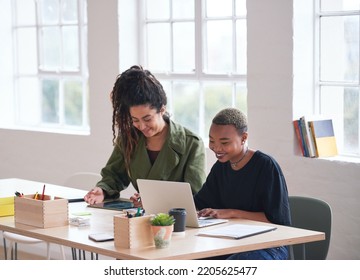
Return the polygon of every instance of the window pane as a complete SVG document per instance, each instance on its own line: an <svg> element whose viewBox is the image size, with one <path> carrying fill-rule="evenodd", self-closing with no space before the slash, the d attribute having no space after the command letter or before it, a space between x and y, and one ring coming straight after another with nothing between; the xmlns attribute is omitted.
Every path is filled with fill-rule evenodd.
<svg viewBox="0 0 360 280"><path fill-rule="evenodd" d="M173 111L172 100L172 82L167 80L159 80L162 85L165 92L167 96L167 108L166 108L168 112L171 112ZM169 113L171 114L173 113Z"/></svg>
<svg viewBox="0 0 360 280"><path fill-rule="evenodd" d="M209 17L228 16L232 16L232 0L220 0L222 1L216 0L206 0L206 16Z"/></svg>
<svg viewBox="0 0 360 280"><path fill-rule="evenodd" d="M237 108L247 115L247 90L246 85L244 85L237 83L236 86L235 103L235 107Z"/></svg>
<svg viewBox="0 0 360 280"><path fill-rule="evenodd" d="M59 82L56 80L44 80L42 83L42 120L43 122L52 123L59 123Z"/></svg>
<svg viewBox="0 0 360 280"><path fill-rule="evenodd" d="M335 135L339 151L341 153L353 154L358 153L359 143L359 92L358 88L322 86L321 89L321 114L333 119Z"/></svg>
<svg viewBox="0 0 360 280"><path fill-rule="evenodd" d="M16 20L18 25L34 25L36 24L35 11L35 2L32 0L16 0L16 8L17 6L16 13Z"/></svg>
<svg viewBox="0 0 360 280"><path fill-rule="evenodd" d="M38 101L39 99L39 89L38 80L35 78L20 78L18 81L18 114L19 118L18 121L23 125L36 125L39 123L39 119L40 105Z"/></svg>
<svg viewBox="0 0 360 280"><path fill-rule="evenodd" d="M62 30L63 30L63 64L64 70L67 70L78 71L80 66L79 63L79 54L78 33L78 28L69 26L69 27L64 26Z"/></svg>
<svg viewBox="0 0 360 280"><path fill-rule="evenodd" d="M171 59L170 58L170 28L169 24L165 23L161 23L157 24L148 24L147 29L148 27L148 54L148 68L152 70L152 72L158 72L156 71L162 72L171 71L170 64Z"/></svg>
<svg viewBox="0 0 360 280"><path fill-rule="evenodd" d="M173 14L172 15L174 19L194 19L194 14L195 10L194 4L194 0L173 0L172 3L173 10Z"/></svg>
<svg viewBox="0 0 360 280"><path fill-rule="evenodd" d="M173 108L174 120L188 128L194 132L199 133L199 105L200 101L199 88L198 83L188 82L175 82L174 85L172 97L173 101Z"/></svg>
<svg viewBox="0 0 360 280"><path fill-rule="evenodd" d="M247 72L247 33L246 20L238 20L236 23L236 72L239 74L245 75Z"/></svg>
<svg viewBox="0 0 360 280"><path fill-rule="evenodd" d="M168 19L170 18L170 14L169 1L167 0L166 1L162 0L147 0L146 5L146 11L147 19Z"/></svg>
<svg viewBox="0 0 360 280"><path fill-rule="evenodd" d="M321 55L320 54L321 80L326 81L358 81L359 77L359 16L339 16L337 17L323 17L321 20L321 45L320 49Z"/></svg>
<svg viewBox="0 0 360 280"><path fill-rule="evenodd" d="M207 51L205 55L207 59L206 61L207 63L205 70L211 73L232 73L232 60L233 56L232 47L232 25L231 21L222 21L209 21L207 24Z"/></svg>
<svg viewBox="0 0 360 280"><path fill-rule="evenodd" d="M83 100L82 97L82 85L80 81L66 81L64 84L64 100L65 110L64 114L65 120L65 124L70 125L82 125Z"/></svg>
<svg viewBox="0 0 360 280"><path fill-rule="evenodd" d="M353 153L355 152L359 153L359 94L359 90L354 88L344 88L344 109L344 125L344 153Z"/></svg>
<svg viewBox="0 0 360 280"><path fill-rule="evenodd" d="M195 44L194 23L174 23L173 27L174 49L174 72L193 73L195 68Z"/></svg>
<svg viewBox="0 0 360 280"><path fill-rule="evenodd" d="M18 68L19 74L36 74L38 69L37 51L36 28L19 28L17 34L17 52L18 50L17 56Z"/></svg>
<svg viewBox="0 0 360 280"><path fill-rule="evenodd" d="M64 23L77 23L78 21L78 9L77 0L63 0L62 3L62 19Z"/></svg>
<svg viewBox="0 0 360 280"><path fill-rule="evenodd" d="M227 83L217 84L211 84L209 83L204 86L204 93L205 113L204 111L205 119L205 135L208 136L209 129L213 118L220 110L226 107L232 107L232 88L231 84Z"/></svg>
<svg viewBox="0 0 360 280"><path fill-rule="evenodd" d="M360 0L330 0L332 1L326 0L321 0L321 10L324 11L342 11L359 10L360 6Z"/></svg>
<svg viewBox="0 0 360 280"><path fill-rule="evenodd" d="M236 3L236 16L246 16L247 12L246 5L246 0L236 0L235 5Z"/></svg>
<svg viewBox="0 0 360 280"><path fill-rule="evenodd" d="M49 27L47 28L43 28L42 31L42 52L43 50L42 57L42 67L40 67L44 70L56 70L61 68L61 57L60 59L61 52L61 48L60 31L58 27Z"/></svg>
<svg viewBox="0 0 360 280"><path fill-rule="evenodd" d="M57 0L40 0L40 12L41 10L40 16L41 22L44 24L57 24L59 21L59 1Z"/></svg>

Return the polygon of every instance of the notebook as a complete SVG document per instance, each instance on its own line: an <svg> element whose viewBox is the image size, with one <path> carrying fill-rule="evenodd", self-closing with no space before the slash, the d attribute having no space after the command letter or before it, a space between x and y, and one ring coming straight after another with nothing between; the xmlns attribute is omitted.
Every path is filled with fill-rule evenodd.
<svg viewBox="0 0 360 280"><path fill-rule="evenodd" d="M228 220L224 219L206 218L198 218L190 185L189 183L185 182L162 181L156 180L138 179L137 182L143 207L146 214L168 213L171 208L185 208L187 213L186 218L186 226L198 228L227 222Z"/></svg>
<svg viewBox="0 0 360 280"><path fill-rule="evenodd" d="M217 228L213 230L209 230L200 232L198 235L201 236L215 237L224 238L239 239L271 231L275 230L276 228L275 226L259 225L233 224L235 225L231 225Z"/></svg>

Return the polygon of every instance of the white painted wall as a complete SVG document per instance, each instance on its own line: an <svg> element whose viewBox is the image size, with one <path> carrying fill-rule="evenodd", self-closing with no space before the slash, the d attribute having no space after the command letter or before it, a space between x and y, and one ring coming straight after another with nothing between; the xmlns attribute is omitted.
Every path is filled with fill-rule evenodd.
<svg viewBox="0 0 360 280"><path fill-rule="evenodd" d="M311 90L311 75L302 69L304 65L300 59L293 61L294 39L298 39L306 45L310 43L303 34L299 37L293 35L293 0L250 0L248 4L248 87L249 143L250 147L273 155L281 165L287 181L290 194L314 196L324 199L331 204L333 211L333 232L328 259L360 259L360 205L358 201L360 197L360 164L305 158L299 155L292 125L293 116L309 109L305 107L301 110L293 111L293 102L303 102L305 106L309 106L301 96L307 88ZM58 134L8 130L0 129L0 178L15 177L61 184L73 173L80 171L99 172L107 160L112 150L111 116L112 112L109 95L118 72L118 37L116 0L99 1L89 0L89 47L91 132L90 136L62 135ZM296 5L304 4L311 8L311 0L294 0Z"/></svg>

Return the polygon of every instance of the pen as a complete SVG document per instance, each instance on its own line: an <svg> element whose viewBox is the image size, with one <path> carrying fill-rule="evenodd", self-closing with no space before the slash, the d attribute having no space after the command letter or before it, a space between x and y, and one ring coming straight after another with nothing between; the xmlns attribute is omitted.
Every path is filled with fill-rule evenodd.
<svg viewBox="0 0 360 280"><path fill-rule="evenodd" d="M44 183L42 194L42 200L44 200L45 189L45 185Z"/></svg>

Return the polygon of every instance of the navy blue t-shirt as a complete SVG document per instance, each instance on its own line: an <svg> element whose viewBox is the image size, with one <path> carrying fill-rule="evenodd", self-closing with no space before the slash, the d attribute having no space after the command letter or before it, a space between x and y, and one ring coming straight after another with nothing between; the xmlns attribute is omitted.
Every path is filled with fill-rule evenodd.
<svg viewBox="0 0 360 280"><path fill-rule="evenodd" d="M283 225L291 225L291 221L287 187L286 182L279 164L270 156L257 150L246 165L239 170L233 170L228 162L222 163L218 161L214 164L205 182L200 190L194 197L195 204L198 210L205 208L222 209L236 209L253 212L264 212L268 220L273 223Z"/></svg>

